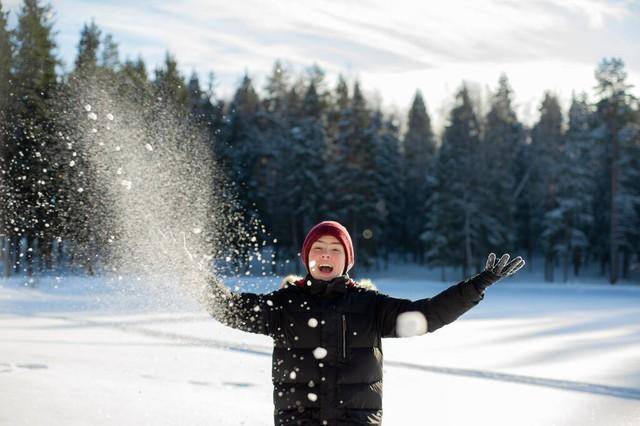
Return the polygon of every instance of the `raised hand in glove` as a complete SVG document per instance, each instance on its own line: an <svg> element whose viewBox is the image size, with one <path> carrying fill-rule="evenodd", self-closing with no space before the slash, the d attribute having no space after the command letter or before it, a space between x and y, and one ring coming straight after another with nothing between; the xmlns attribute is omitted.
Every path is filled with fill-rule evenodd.
<svg viewBox="0 0 640 426"><path fill-rule="evenodd" d="M490 253L486 262L484 271L479 274L478 278L475 282L476 287L479 291L483 291L487 287L503 278L514 274L525 265L525 261L519 256L515 258L510 262L509 261L510 255L505 253L497 262L495 253Z"/></svg>
<svg viewBox="0 0 640 426"><path fill-rule="evenodd" d="M490 253L486 261L485 270L489 270L501 278L511 275L518 271L526 262L519 256L514 259L509 263L507 264L510 258L509 254L503 254L501 258L496 262L496 256L494 253Z"/></svg>

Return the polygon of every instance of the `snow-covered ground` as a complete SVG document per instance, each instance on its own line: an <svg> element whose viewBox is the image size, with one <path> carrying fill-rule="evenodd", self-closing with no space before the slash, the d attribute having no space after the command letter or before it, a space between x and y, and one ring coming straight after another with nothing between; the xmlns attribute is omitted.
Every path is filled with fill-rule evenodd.
<svg viewBox="0 0 640 426"><path fill-rule="evenodd" d="M208 318L202 309L169 285L74 277L42 278L34 289L24 287L16 280L0 281L0 425L272 425L270 370L271 339L229 329ZM640 425L640 286L613 286L588 284L554 285L513 279L490 287L484 301L456 322L428 336L384 340L385 368L384 423L388 425L486 425ZM419 298L433 295L449 284L410 278L400 280L386 274L373 281L384 292L398 297ZM255 282L248 287L263 290L276 287L277 282Z"/></svg>

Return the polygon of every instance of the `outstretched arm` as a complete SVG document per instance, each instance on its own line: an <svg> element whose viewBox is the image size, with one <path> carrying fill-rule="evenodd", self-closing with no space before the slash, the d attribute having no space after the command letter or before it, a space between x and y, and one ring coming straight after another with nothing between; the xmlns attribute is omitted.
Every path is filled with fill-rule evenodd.
<svg viewBox="0 0 640 426"><path fill-rule="evenodd" d="M217 277L207 268L205 260L198 262L195 256L187 245L186 235L182 233L178 240L172 233L157 231L157 237L163 252L172 254L171 259L175 264L175 268L179 275L181 286L196 298L216 320L230 327L249 332L268 335L273 328L272 323L274 317L273 302L269 303L273 293L262 295L251 293L233 292Z"/></svg>
<svg viewBox="0 0 640 426"><path fill-rule="evenodd" d="M220 322L233 328L253 333L271 335L271 325L274 317L273 306L273 293L262 295L246 292L231 292L214 274L209 274L203 287L200 301L205 307L211 316Z"/></svg>
<svg viewBox="0 0 640 426"><path fill-rule="evenodd" d="M435 331L445 325L451 323L483 299L485 289L502 278L513 274L524 265L524 260L518 256L507 265L509 254L504 254L496 264L495 254L491 253L488 258L484 270L478 274L457 284L452 286L433 297L413 301L406 299L400 299L381 294L377 296L376 312L378 324L382 337L409 337Z"/></svg>

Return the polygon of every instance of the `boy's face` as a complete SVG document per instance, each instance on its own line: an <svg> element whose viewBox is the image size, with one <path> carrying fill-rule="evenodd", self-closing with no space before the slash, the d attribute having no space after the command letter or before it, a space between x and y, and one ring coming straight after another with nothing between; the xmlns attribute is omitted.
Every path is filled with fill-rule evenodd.
<svg viewBox="0 0 640 426"><path fill-rule="evenodd" d="M344 248L337 238L327 235L323 235L312 244L308 257L309 266L309 271L313 278L326 281L329 281L341 275L345 267L346 257Z"/></svg>

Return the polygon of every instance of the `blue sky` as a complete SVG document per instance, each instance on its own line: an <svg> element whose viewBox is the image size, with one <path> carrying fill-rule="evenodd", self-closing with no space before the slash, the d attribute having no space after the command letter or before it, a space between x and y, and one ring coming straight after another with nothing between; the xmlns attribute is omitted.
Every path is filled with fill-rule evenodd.
<svg viewBox="0 0 640 426"><path fill-rule="evenodd" d="M386 110L404 114L416 90L422 90L436 127L443 125L454 94L464 79L484 95L494 88L501 73L506 73L515 91L515 102L520 118L529 124L536 119L539 102L545 90L555 91L566 106L573 90L592 93L594 68L602 57L621 56L627 65L630 84L640 85L640 0L449 0L445 1L379 0L306 1L302 0L259 1L255 0L229 1L199 0L174 1L72 0L53 0L59 54L69 68L73 61L82 24L93 19L103 31L111 33L119 44L122 57L142 55L151 69L161 63L166 51L173 52L186 76L196 69L203 78L212 70L217 76L219 97L229 98L246 69L260 89L275 60L280 59L295 73L316 62L325 70L330 88L339 72L351 80L359 79L372 102L380 102ZM20 0L0 0L12 14L11 23L20 7Z"/></svg>

